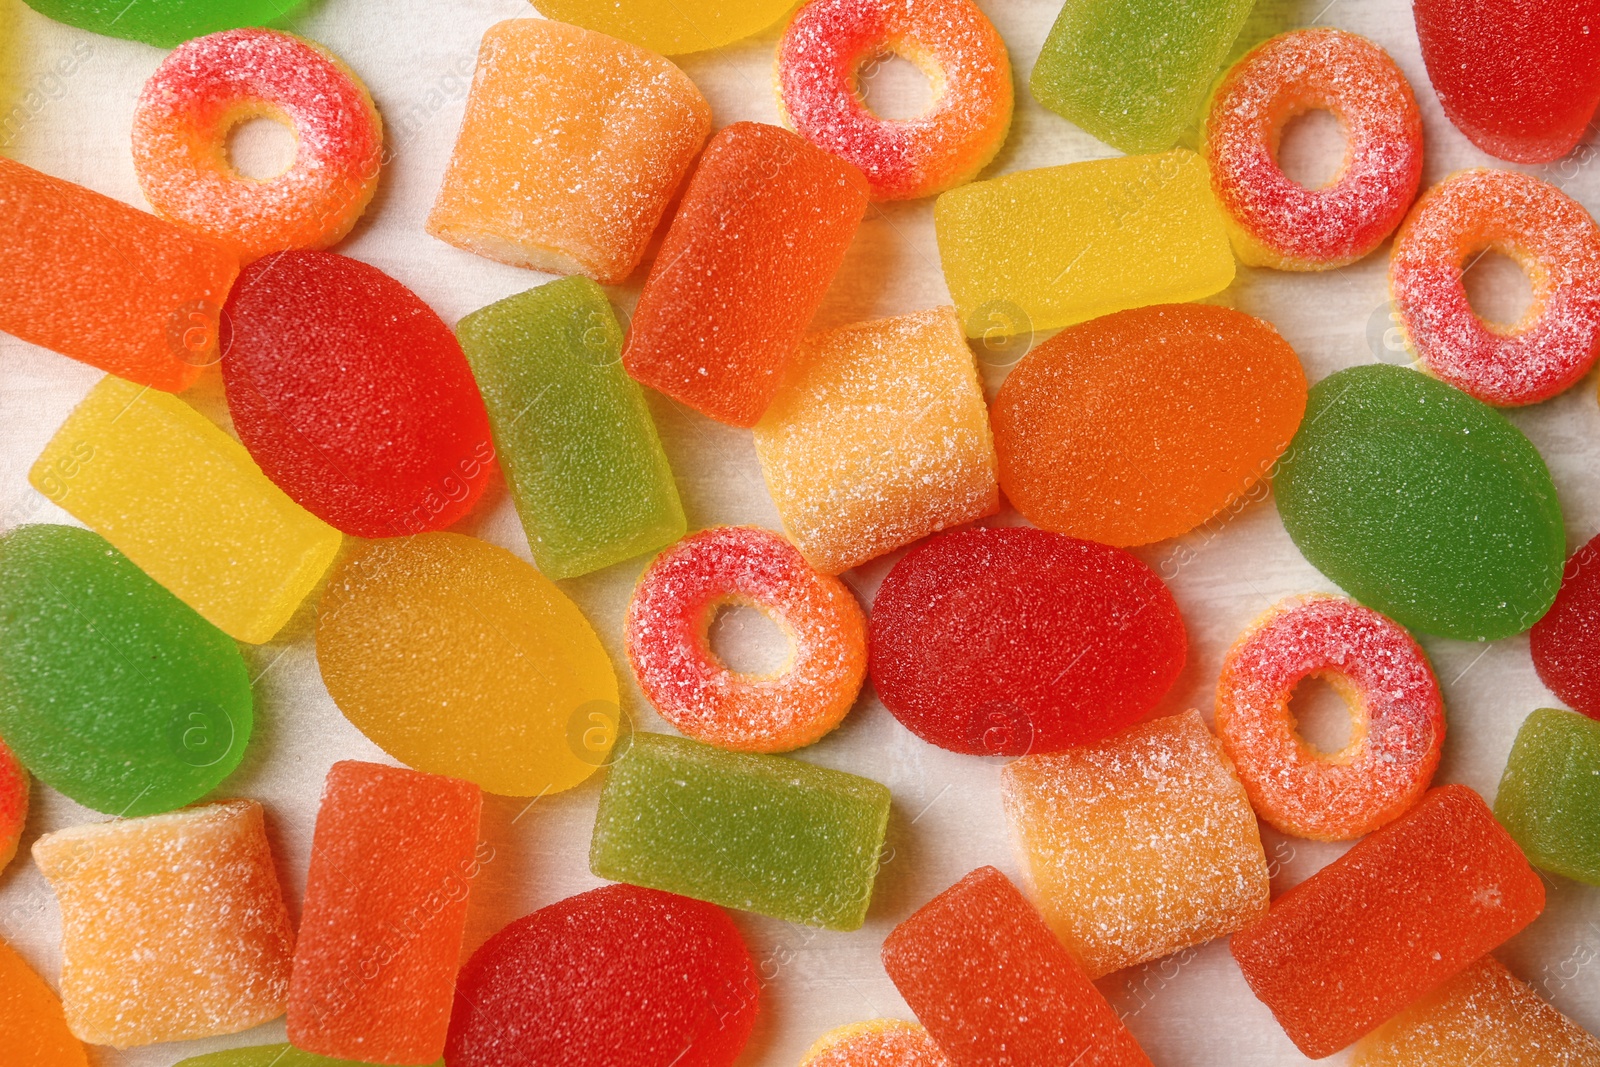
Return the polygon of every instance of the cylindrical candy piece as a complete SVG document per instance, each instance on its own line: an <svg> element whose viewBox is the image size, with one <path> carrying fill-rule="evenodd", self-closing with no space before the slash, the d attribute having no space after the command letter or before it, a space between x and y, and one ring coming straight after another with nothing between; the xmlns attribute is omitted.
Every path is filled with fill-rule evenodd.
<svg viewBox="0 0 1600 1067"><path fill-rule="evenodd" d="M801 1060L800 1067L950 1067L950 1062L922 1026L895 1019L879 1019L835 1028L818 1039Z"/></svg>
<svg viewBox="0 0 1600 1067"><path fill-rule="evenodd" d="M33 1067L90 1067L81 1043L68 1029L61 1002L53 991L7 943L0 939L0 1009L0 1045L15 1062Z"/></svg>
<svg viewBox="0 0 1600 1067"><path fill-rule="evenodd" d="M1558 594L1548 612L1530 629L1530 652L1540 680L1565 703L1596 720L1600 720L1600 535L1576 551L1567 561Z"/></svg>
<svg viewBox="0 0 1600 1067"><path fill-rule="evenodd" d="M94 33L143 42L163 48L170 48L190 39L219 31L241 27L256 26L288 19L306 0L161 0L157 3L128 3L121 0L26 0L29 6L52 19Z"/></svg>

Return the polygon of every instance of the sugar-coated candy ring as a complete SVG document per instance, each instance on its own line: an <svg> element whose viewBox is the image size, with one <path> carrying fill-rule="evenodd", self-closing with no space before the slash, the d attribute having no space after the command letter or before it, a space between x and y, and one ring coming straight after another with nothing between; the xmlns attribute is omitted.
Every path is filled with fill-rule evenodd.
<svg viewBox="0 0 1600 1067"><path fill-rule="evenodd" d="M382 147L382 123L365 86L339 59L313 42L269 29L238 29L191 40L170 53L144 87L134 118L133 153L138 179L147 199L159 214L231 248L245 261L286 249L329 247L348 233L373 196L377 185ZM297 141L296 159L285 172L264 181L240 175L227 160L226 137L237 125L254 118L271 118L291 125Z"/></svg>
<svg viewBox="0 0 1600 1067"><path fill-rule="evenodd" d="M1383 49L1361 37L1332 28L1291 31L1263 42L1227 71L1214 89L1202 131L1202 151L1211 169L1212 186L1227 218L1236 253L1246 264L1301 271L1330 269L1356 261L1375 249L1400 223L1416 192L1421 174L1423 141L1419 109L1406 78ZM1344 162L1330 183L1310 190L1285 176L1276 158L1280 135L1289 120L1310 110L1331 110L1343 124L1348 141Z"/></svg>
<svg viewBox="0 0 1600 1067"><path fill-rule="evenodd" d="M810 744L834 728L853 705L866 671L866 623L861 609L843 582L812 570L795 547L779 535L756 527L717 527L689 536L661 553L640 578L627 613L625 641L634 672L647 698L672 725L696 740L739 751L782 752ZM748 604L769 613L793 644L789 663L772 675L756 676L731 671L709 648L708 629L720 607Z"/></svg>
<svg viewBox="0 0 1600 1067"><path fill-rule="evenodd" d="M0 872L4 869L15 855L27 817L29 796L29 780L27 772L7 746L0 741Z"/></svg>
<svg viewBox="0 0 1600 1067"><path fill-rule="evenodd" d="M1445 730L1442 700L1437 682L1422 650L1401 626L1379 613L1339 597L1316 594L1283 601L1252 623L1226 654L1215 703L1217 732L1259 816L1284 833L1319 840L1348 840L1365 834L1401 815L1427 788L1439 761ZM1297 685L1309 676L1326 680L1346 699L1352 717L1349 744L1335 753L1321 753L1299 736L1289 703Z"/></svg>
<svg viewBox="0 0 1600 1067"><path fill-rule="evenodd" d="M917 1024L895 1019L877 1019L838 1027L820 1037L801 1060L800 1067L950 1067L950 1062L924 1028Z"/></svg>
<svg viewBox="0 0 1600 1067"><path fill-rule="evenodd" d="M777 78L783 120L816 145L858 166L867 176L874 200L912 199L931 195L973 179L999 150L1009 127L1014 103L1010 65L1005 43L985 15L969 0L810 0L793 16L778 47ZM916 64L932 83L933 101L924 115L904 120L885 119L873 113L862 100L858 77L864 64L888 54L896 54Z"/></svg>
<svg viewBox="0 0 1600 1067"><path fill-rule="evenodd" d="M1544 181L1526 174L1477 168L1454 174L1424 194L1398 232L1389 271L1391 298L1407 342L1428 371L1449 384L1488 404L1507 406L1540 402L1570 387L1588 371L1600 350L1600 228L1584 207ZM1532 281L1533 299L1521 321L1507 328L1486 323L1473 311L1462 282L1463 269L1482 251L1495 250L1517 261Z"/></svg>

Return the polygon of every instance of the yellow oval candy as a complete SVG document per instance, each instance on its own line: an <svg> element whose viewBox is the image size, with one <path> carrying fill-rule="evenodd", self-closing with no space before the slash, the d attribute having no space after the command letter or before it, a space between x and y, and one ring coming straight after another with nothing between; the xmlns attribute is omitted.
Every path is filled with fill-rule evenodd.
<svg viewBox="0 0 1600 1067"><path fill-rule="evenodd" d="M751 35L772 25L794 5L794 0L631 0L625 4L612 0L533 0L534 6L547 18L570 23L629 41L665 55L676 55L719 47Z"/></svg>

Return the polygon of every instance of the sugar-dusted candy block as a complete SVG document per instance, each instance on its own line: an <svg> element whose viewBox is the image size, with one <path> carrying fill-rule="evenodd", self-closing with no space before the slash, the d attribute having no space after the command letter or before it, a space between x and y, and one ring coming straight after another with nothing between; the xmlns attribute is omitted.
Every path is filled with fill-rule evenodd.
<svg viewBox="0 0 1600 1067"><path fill-rule="evenodd" d="M719 421L748 428L757 422L778 390L783 373L853 240L868 203L868 185L860 170L784 129L741 121L722 129L710 140L648 276L633 317L623 362L633 378Z"/></svg>
<svg viewBox="0 0 1600 1067"><path fill-rule="evenodd" d="M1238 931L1267 915L1271 877L1250 801L1219 745L1195 710L1137 725L1109 739L1056 754L1026 756L1003 769L1002 796L1035 899L1046 921L1094 978Z"/></svg>
<svg viewBox="0 0 1600 1067"><path fill-rule="evenodd" d="M456 533L431 533L361 544L333 570L320 602L316 641L318 663L327 689L345 717L394 758L420 771L465 779L493 794L538 797L570 788L590 776L608 758L621 716L615 673L597 636L574 602L534 568L504 549Z"/></svg>
<svg viewBox="0 0 1600 1067"><path fill-rule="evenodd" d="M304 1051L288 1044L275 1044L229 1049L191 1057L181 1061L174 1067L373 1067L365 1062L324 1056ZM442 1058L429 1067L446 1067Z"/></svg>
<svg viewBox="0 0 1600 1067"><path fill-rule="evenodd" d="M1233 280L1235 265L1223 219L1213 196L1204 162L1191 151L1177 149L1159 154L1090 161L1025 171L956 188L941 195L935 204L935 224L943 271L968 336L990 338L1064 326L1133 307L1194 300L1222 291Z"/></svg>
<svg viewBox="0 0 1600 1067"><path fill-rule="evenodd" d="M0 1048L4 1048L9 1061L28 1067L89 1067L85 1049L68 1028L60 1000L50 988L9 945L0 939Z"/></svg>
<svg viewBox="0 0 1600 1067"><path fill-rule="evenodd" d="M485 307L462 319L456 330L486 405L498 457L538 568L551 579L575 577L669 545L687 531L684 511L643 392L619 365L624 334L603 291L591 279L574 277L555 281Z"/></svg>
<svg viewBox="0 0 1600 1067"><path fill-rule="evenodd" d="M780 391L755 428L755 443L765 479L786 531L812 566L834 575L936 531L994 513L999 506L995 451L974 360L952 308L944 307L851 326L807 338L793 358Z"/></svg>
<svg viewBox="0 0 1600 1067"><path fill-rule="evenodd" d="M446 1057L451 1067L505 1067L512 1064L560 1064L567 1067L731 1067L747 1041L758 1010L761 985L748 950L727 914L713 905L634 885L609 885L565 899L509 924L484 943L462 969Z"/></svg>
<svg viewBox="0 0 1600 1067"><path fill-rule="evenodd" d="M590 869L602 878L638 884L798 923L842 930L858 929L864 922L878 868L890 808L890 790L875 781L784 757L726 751L683 738L639 733L607 774L591 845Z"/></svg>
<svg viewBox="0 0 1600 1067"><path fill-rule="evenodd" d="M1095 137L1126 153L1158 152L1172 147L1194 120L1232 44L1252 9L1255 0L1065 0L1030 75L1029 87L1040 104L1066 118Z"/></svg>
<svg viewBox="0 0 1600 1067"><path fill-rule="evenodd" d="M6 234L4 255L0 255L0 330L132 381L176 393L192 384L203 366L216 361L219 313L239 268L232 253L169 222L72 183L45 175L10 159L0 158L0 231Z"/></svg>
<svg viewBox="0 0 1600 1067"><path fill-rule="evenodd" d="M993 866L975 870L894 928L884 942L881 959L892 981L954 1067L1034 1067L1050 1063L1080 1067L1150 1067L1149 1059L1083 970L1017 888Z"/></svg>
<svg viewBox="0 0 1600 1067"><path fill-rule="evenodd" d="M236 800L160 815L72 827L41 837L33 846L33 858L56 893L62 916L62 999L71 1031L83 1041L121 1048L239 1032L281 1015L285 1009L294 937L265 833L262 808L254 801Z"/></svg>
<svg viewBox="0 0 1600 1067"><path fill-rule="evenodd" d="M1595 885L1600 885L1600 722L1570 711L1546 708L1533 711L1518 731L1495 800L1495 814L1536 867Z"/></svg>
<svg viewBox="0 0 1600 1067"><path fill-rule="evenodd" d="M237 27L258 26L288 18L306 0L161 0L157 2L129 2L125 0L26 0L30 7L52 19L94 33L143 42L163 48L170 48L192 38Z"/></svg>
<svg viewBox="0 0 1600 1067"><path fill-rule="evenodd" d="M0 741L0 872L4 869L15 856L27 818L30 788L28 773L8 747ZM0 720L0 732L5 731L5 723Z"/></svg>
<svg viewBox="0 0 1600 1067"><path fill-rule="evenodd" d="M471 880L476 874L481 791L465 781L359 761L340 761L329 770L318 812L288 1002L288 1036L296 1047L324 1055L384 1064L425 1065L441 1057L450 1018Z"/></svg>
<svg viewBox="0 0 1600 1067"><path fill-rule="evenodd" d="M628 0L627 4L609 0L536 0L535 7L547 18L572 23L626 40L668 56L710 50L749 36L773 24L794 6L794 0Z"/></svg>
<svg viewBox="0 0 1600 1067"><path fill-rule="evenodd" d="M99 535L79 527L28 524L0 536L0 734L26 767L44 782L86 807L115 815L140 816L168 811L198 800L217 786L240 762L253 727L253 701L249 671L236 643L151 579ZM4 852L4 825L26 810L26 781L0 764L0 852Z"/></svg>
<svg viewBox="0 0 1600 1067"><path fill-rule="evenodd" d="M1405 1009L1356 1045L1353 1067L1594 1067L1600 1063L1600 1043L1490 956L1486 956Z"/></svg>
<svg viewBox="0 0 1600 1067"><path fill-rule="evenodd" d="M582 273L608 285L622 282L633 271L666 208L710 131L710 107L689 78L662 56L602 33L547 19L518 18L495 24L485 33L463 123L442 186L427 223L429 233L459 247L505 263L562 274Z"/></svg>
<svg viewBox="0 0 1600 1067"><path fill-rule="evenodd" d="M1544 885L1480 797L1468 787L1451 784L1431 791L1405 815L1370 834L1338 859L1275 900L1266 918L1234 935L1231 949L1255 995L1269 1007L1296 1046L1309 1058L1321 1058L1342 1049L1521 930L1544 910Z"/></svg>
<svg viewBox="0 0 1600 1067"><path fill-rule="evenodd" d="M835 1028L819 1038L802 1059L800 1067L950 1067L949 1061L922 1026L895 1019L879 1019Z"/></svg>
<svg viewBox="0 0 1600 1067"><path fill-rule="evenodd" d="M137 566L229 636L252 644L270 641L323 576L341 543L340 533L304 510L264 475L244 447L182 400L108 376L70 414L34 463L28 478L34 487L106 539Z"/></svg>

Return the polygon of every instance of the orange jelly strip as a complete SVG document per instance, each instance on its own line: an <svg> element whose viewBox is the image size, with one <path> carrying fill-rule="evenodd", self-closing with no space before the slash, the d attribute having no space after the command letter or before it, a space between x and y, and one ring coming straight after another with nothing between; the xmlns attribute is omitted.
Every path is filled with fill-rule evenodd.
<svg viewBox="0 0 1600 1067"><path fill-rule="evenodd" d="M83 1046L68 1030L60 1000L46 984L9 945L0 940L0 1049L4 1049L7 1062L36 1067L89 1067Z"/></svg>

